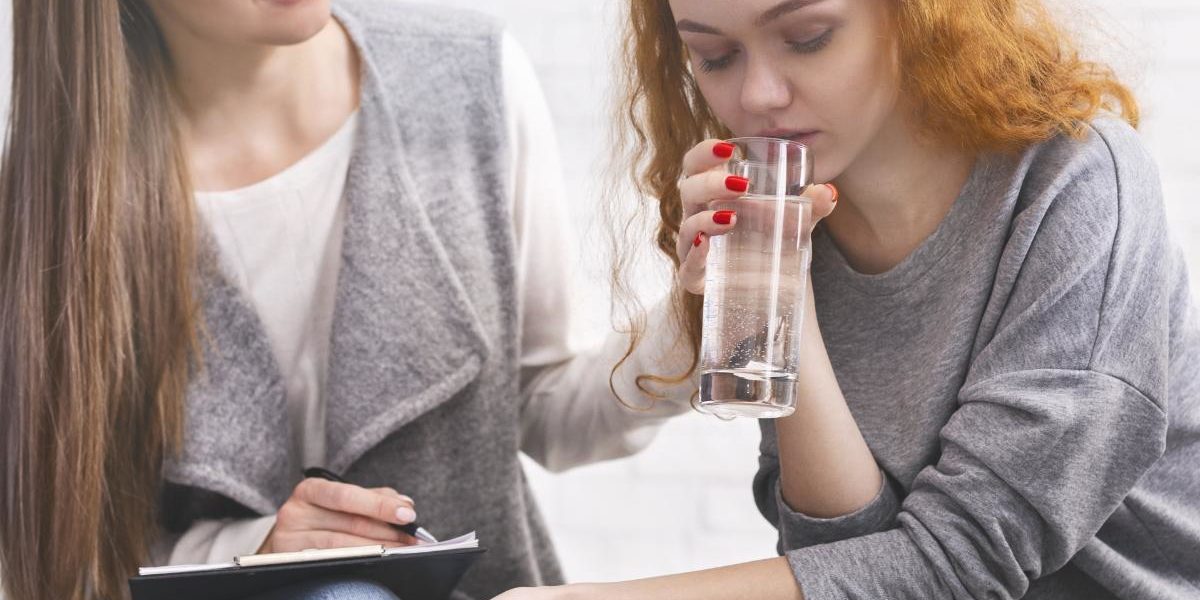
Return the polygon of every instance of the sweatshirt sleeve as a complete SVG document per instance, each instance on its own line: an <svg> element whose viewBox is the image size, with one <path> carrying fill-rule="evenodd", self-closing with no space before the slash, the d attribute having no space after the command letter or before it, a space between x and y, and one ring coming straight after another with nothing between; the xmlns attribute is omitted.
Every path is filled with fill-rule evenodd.
<svg viewBox="0 0 1200 600"><path fill-rule="evenodd" d="M998 293L989 309L999 311L993 331L980 330L968 376L958 395L958 408L941 431L941 458L921 471L901 504L894 528L825 544L789 549L787 556L807 600L858 598L1021 598L1035 579L1058 570L1090 540L1165 448L1169 323L1168 235L1156 171L1130 129L1097 130L1072 153L1037 157L1057 177L1041 186L1046 191L1016 214L997 281L1010 271L1011 289Z"/></svg>
<svg viewBox="0 0 1200 600"><path fill-rule="evenodd" d="M231 561L235 556L255 554L265 541L275 523L275 515L254 518L238 519L204 519L196 521L184 532L175 536L167 536L155 547L152 558L155 564L169 565L222 563Z"/></svg>
<svg viewBox="0 0 1200 600"><path fill-rule="evenodd" d="M521 418L522 450L545 467L557 472L581 464L630 455L648 445L668 417L688 411L696 383L693 378L660 389L666 400L651 403L634 386L634 378L641 373L676 374L685 371L691 362L665 301L648 312L649 327L637 352L626 363L613 383L622 401L647 410L633 410L622 404L609 385L610 370L624 355L629 336L614 331L591 349L579 350L571 345L571 261L578 255L567 210L568 195L563 185L554 130L536 75L524 52L510 36L504 36L502 65L512 161L510 177L518 259L518 291L521 308Z"/></svg>

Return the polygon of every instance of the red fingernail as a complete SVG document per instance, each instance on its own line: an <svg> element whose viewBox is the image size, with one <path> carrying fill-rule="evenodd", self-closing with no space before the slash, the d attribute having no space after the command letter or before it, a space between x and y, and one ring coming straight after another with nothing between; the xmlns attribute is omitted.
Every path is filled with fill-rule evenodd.
<svg viewBox="0 0 1200 600"><path fill-rule="evenodd" d="M839 198L839 192L835 185L831 183L827 183L823 185L829 188L833 195L832 202L836 204Z"/></svg>
<svg viewBox="0 0 1200 600"><path fill-rule="evenodd" d="M718 224L725 225L730 224L735 214L735 211L729 210L721 210L723 211L718 211L713 214L713 221Z"/></svg>
<svg viewBox="0 0 1200 600"><path fill-rule="evenodd" d="M747 191L749 183L748 179L734 175L731 175L726 178L725 183L727 189L737 192L743 192Z"/></svg>
<svg viewBox="0 0 1200 600"><path fill-rule="evenodd" d="M694 239L693 244L694 248L700 246L703 240L703 233L698 233Z"/></svg>
<svg viewBox="0 0 1200 600"><path fill-rule="evenodd" d="M727 142L721 142L714 145L712 150L714 155L720 158L729 158L732 156L735 146Z"/></svg>

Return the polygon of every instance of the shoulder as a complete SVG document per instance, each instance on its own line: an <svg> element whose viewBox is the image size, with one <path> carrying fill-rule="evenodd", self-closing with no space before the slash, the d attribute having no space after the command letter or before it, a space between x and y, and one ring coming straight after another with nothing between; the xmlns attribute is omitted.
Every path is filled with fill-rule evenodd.
<svg viewBox="0 0 1200 600"><path fill-rule="evenodd" d="M361 53L371 62L384 71L428 72L444 65L452 65L499 72L504 27L496 18L473 11L397 0L334 0L334 14L355 40Z"/></svg>
<svg viewBox="0 0 1200 600"><path fill-rule="evenodd" d="M1102 116L1086 124L1079 136L1060 135L1029 148L1024 154L1022 162L1025 175L1024 187L1043 196L1053 197L1064 191L1081 188L1095 198L1106 198L1112 201L1142 197L1158 187L1158 175L1155 163L1137 131L1124 121L1111 116Z"/></svg>
<svg viewBox="0 0 1200 600"><path fill-rule="evenodd" d="M1088 236L1077 239L1076 244L1089 239L1096 244L1112 244L1119 229L1158 230L1165 224L1165 209L1156 165L1137 131L1119 118L1104 116L1088 122L1079 136L1061 135L1028 148L1020 158L1017 207L1014 227L1026 226L1036 229L1040 237L1088 232ZM1047 221L1067 226L1046 228Z"/></svg>
<svg viewBox="0 0 1200 600"><path fill-rule="evenodd" d="M376 78L384 93L386 102L399 120L405 113L418 114L425 120L460 119L467 115L484 115L499 124L504 111L502 100L502 45L504 30L498 21L488 16L471 11L393 0L334 0L333 13L354 41L370 76Z"/></svg>
<svg viewBox="0 0 1200 600"><path fill-rule="evenodd" d="M498 20L485 14L470 10L453 8L417 2L407 2L395 0L334 0L335 12L342 18L354 18L366 32L388 36L423 37L463 40L498 41L503 29Z"/></svg>

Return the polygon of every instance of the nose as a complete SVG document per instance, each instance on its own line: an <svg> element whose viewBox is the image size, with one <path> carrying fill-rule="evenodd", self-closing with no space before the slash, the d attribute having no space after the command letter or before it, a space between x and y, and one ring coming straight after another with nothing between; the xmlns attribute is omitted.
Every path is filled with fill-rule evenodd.
<svg viewBox="0 0 1200 600"><path fill-rule="evenodd" d="M743 109L750 113L761 114L788 107L793 102L793 94L790 83L785 76L782 70L768 60L757 60L748 56L745 77L742 84L740 101Z"/></svg>

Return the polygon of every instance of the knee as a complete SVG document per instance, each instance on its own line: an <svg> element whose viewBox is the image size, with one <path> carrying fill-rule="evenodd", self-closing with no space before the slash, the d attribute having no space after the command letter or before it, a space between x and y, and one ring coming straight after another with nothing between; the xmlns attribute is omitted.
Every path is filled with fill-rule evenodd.
<svg viewBox="0 0 1200 600"><path fill-rule="evenodd" d="M375 582L364 580L335 580L308 584L302 592L290 597L301 600L400 600L389 589Z"/></svg>

